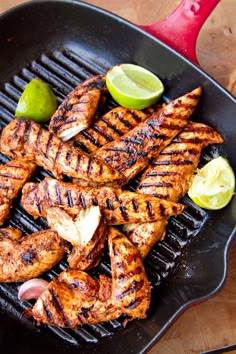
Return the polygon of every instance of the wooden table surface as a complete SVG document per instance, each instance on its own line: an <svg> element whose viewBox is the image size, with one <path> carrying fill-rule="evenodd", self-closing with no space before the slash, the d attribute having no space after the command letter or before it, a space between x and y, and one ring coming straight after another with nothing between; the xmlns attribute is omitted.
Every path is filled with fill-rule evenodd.
<svg viewBox="0 0 236 354"><path fill-rule="evenodd" d="M236 278L236 242L234 242L229 255L229 268L226 283L223 289L211 299L188 310L177 320L155 346L151 349L150 354L182 354L199 353L226 346L232 345L236 343L236 288L235 284ZM236 0L221 0L202 28L198 38L197 47L197 54L201 67L236 96ZM149 24L157 22L166 16L180 1L174 0L115 0L111 1L105 0L91 0L86 2L102 7L137 24ZM14 6L24 2L21 0L0 0L0 13Z"/></svg>

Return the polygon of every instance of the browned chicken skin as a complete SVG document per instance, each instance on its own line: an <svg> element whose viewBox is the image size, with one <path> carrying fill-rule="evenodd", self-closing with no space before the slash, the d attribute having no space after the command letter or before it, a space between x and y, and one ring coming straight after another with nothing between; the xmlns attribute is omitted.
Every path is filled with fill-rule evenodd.
<svg viewBox="0 0 236 354"><path fill-rule="evenodd" d="M50 171L59 179L62 179L62 175L64 174L68 176L79 178L100 184L104 184L107 182L116 184L121 182L125 179L121 174L99 160L84 153L74 148L68 143L64 143L59 139L38 124L25 118L18 118L13 120L3 129L0 142L0 148L1 152L8 156L22 158L26 160L32 161Z"/></svg>
<svg viewBox="0 0 236 354"><path fill-rule="evenodd" d="M57 110L53 115L50 121L49 130L60 138L64 141L66 141L70 139L81 131L88 128L91 124L94 117L103 93L106 89L105 88L105 75L97 75L83 82L77 86L73 91L68 94L60 105Z"/></svg>
<svg viewBox="0 0 236 354"><path fill-rule="evenodd" d="M93 156L96 156L126 176L127 180L129 180L148 165L149 161L157 156L164 147L168 145L173 138L188 124L188 119L195 109L200 98L201 92L201 88L197 88L191 92L170 102L159 111L152 114L151 117L133 129L118 140L112 142L97 150Z"/></svg>
<svg viewBox="0 0 236 354"><path fill-rule="evenodd" d="M23 186L30 178L33 174L35 172L36 166L33 162L23 161L25 160L14 159L1 166L0 167L0 226L6 221L10 214L10 207L11 209L12 200L16 197Z"/></svg>
<svg viewBox="0 0 236 354"><path fill-rule="evenodd" d="M111 260L111 267L112 281L104 275L100 275L99 281L94 279L86 273L78 270L67 270L63 272L49 284L47 288L38 299L33 307L31 312L33 316L39 323L41 322L56 326L73 328L86 324L93 324L106 321L113 320L124 314L128 315L130 319L139 318L145 318L150 305L151 287L149 283L139 254L137 250L126 237L117 230L110 228L108 240Z"/></svg>
<svg viewBox="0 0 236 354"><path fill-rule="evenodd" d="M55 231L49 230L38 231L32 234L20 238L21 235L10 228L8 230L3 228L4 232L0 232L0 282L21 282L38 276L44 272L50 269L62 259L65 253L66 245L67 245L66 241L62 240Z"/></svg>
<svg viewBox="0 0 236 354"><path fill-rule="evenodd" d="M99 207L93 206L85 210L81 210L79 214L74 219L62 209L58 207L50 208L47 211L47 220L50 228L54 230L63 238L70 242L73 246L72 251L68 257L67 260L71 268L75 268L81 270L87 270L97 266L102 258L106 240L107 238L107 229L105 221L100 212Z"/></svg>
<svg viewBox="0 0 236 354"><path fill-rule="evenodd" d="M160 154L144 172L137 189L137 193L144 193L168 200L176 202L186 194L191 184L192 177L197 167L202 149L210 144L222 143L223 139L214 129L204 124L190 122L188 126L176 137L172 143L163 150ZM155 243L164 237L167 219L151 223L126 225L126 230L128 238L135 244L140 251L142 258L145 258Z"/></svg>
<svg viewBox="0 0 236 354"><path fill-rule="evenodd" d="M170 202L146 195L141 195L131 192L113 188L105 187L98 188L81 187L71 183L62 182L51 178L46 178L38 184L34 183L29 183L22 189L22 198L21 203L25 210L34 217L42 216L46 217L48 208L58 206L62 208L71 215L76 216L80 210L88 208L94 205L98 205L101 209L102 213L106 219L108 225L118 225L133 222L144 222L157 220L167 216L179 214L184 210L184 205Z"/></svg>

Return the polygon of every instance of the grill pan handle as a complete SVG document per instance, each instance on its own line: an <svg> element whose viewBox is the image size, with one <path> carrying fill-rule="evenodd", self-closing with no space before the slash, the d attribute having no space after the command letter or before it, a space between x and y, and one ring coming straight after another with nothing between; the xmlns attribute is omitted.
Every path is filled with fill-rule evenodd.
<svg viewBox="0 0 236 354"><path fill-rule="evenodd" d="M182 0L176 9L167 17L158 23L148 25L138 26L140 27L183 55L198 65L198 60L196 54L196 43L198 35L203 24L220 0Z"/></svg>

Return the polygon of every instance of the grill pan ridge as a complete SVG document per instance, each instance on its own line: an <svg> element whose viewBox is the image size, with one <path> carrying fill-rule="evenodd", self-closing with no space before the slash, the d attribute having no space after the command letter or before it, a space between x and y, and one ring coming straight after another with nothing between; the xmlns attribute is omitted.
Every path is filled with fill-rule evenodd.
<svg viewBox="0 0 236 354"><path fill-rule="evenodd" d="M146 320L130 322L127 327L123 329L122 318L108 323L86 326L74 330L57 328L43 325L39 327L30 319L23 316L24 310L30 306L31 302L21 303L17 300L18 284L0 284L0 312L6 323L6 329L1 330L0 342L3 348L8 348L8 353L13 353L13 348L9 347L9 338L7 330L17 328L15 335L20 345L18 353L42 353L52 353L54 349L59 353L77 353L79 349L84 353L119 353L122 349L123 353L138 353L145 352L161 334L165 331L176 316L192 303L207 298L222 286L225 278L227 253L234 234L235 218L228 220L226 214L216 212L216 216L221 224L227 219L227 228L220 230L210 246L203 253L205 239L213 226L215 220L213 214L205 212L190 201L188 197L184 197L182 201L187 207L183 214L176 217L171 217L168 224L165 240L156 244L145 261L145 266L149 279L153 286L152 303L149 316ZM56 94L59 103L78 83L91 76L100 73L105 73L108 68L117 63L116 55L98 59L96 55L91 55L90 49L86 55L77 45L73 46L68 40L68 45L59 41L52 50L39 47L36 53L29 55L29 60L24 59L19 60L18 66L0 86L0 106L1 130L13 117L17 102L25 86L34 77L38 77L48 83ZM168 55L177 57L176 67L179 67L179 79L176 74L166 80L167 93L163 100L168 101L178 95L171 86L173 81L181 94L198 85L197 79L200 69L193 69L189 63L169 49ZM46 221L42 218L35 220L22 209L19 197L16 201L11 213L11 217L6 226L12 225L21 229L26 234L48 227ZM217 244L222 244L223 249L215 247L219 262L216 268L217 278L211 279L207 284L209 273L207 269L202 269L201 261L204 260L204 267L208 263L204 257L208 257L208 252ZM138 56L140 65L153 67L152 58L145 59L138 48L135 53L120 54L121 61L137 62ZM42 276L49 281L67 267L67 262L64 260ZM200 164L204 164L212 158L222 152L220 147L212 147L205 149ZM143 39L142 31L135 29L133 25L109 15L107 27L112 21L117 21L117 26L130 26L130 30L138 33L138 39ZM104 272L109 275L110 269L109 258L107 253L98 268L94 271L95 275ZM213 125L224 137L224 128L210 116L208 123ZM37 175L32 179L38 182L49 174L39 167ZM213 83L210 77L205 84L205 90L211 89L211 85L215 86L215 91L219 89L218 85ZM148 48L159 43L146 35L151 44L144 43L144 47ZM79 5L72 1L65 1L66 10ZM193 80L182 78L192 70L196 70ZM63 9L62 3L52 0L48 9L53 9L53 3ZM88 5L80 4L82 10L90 12L92 8ZM235 204L235 197L232 204L228 209L227 213L232 215ZM198 286L202 276L205 283L205 290ZM36 12L45 4L50 2L42 1L34 5L39 7ZM0 162L5 163L9 159L0 154ZM95 15L104 16L104 11L96 11ZM223 153L227 155L231 154L228 146ZM107 107L113 107L115 102L109 101ZM203 117L209 107L201 109ZM161 69L163 78L166 74L166 69ZM222 241L224 232L228 236L226 240ZM233 137L229 135L228 142L233 141ZM203 97L203 107L207 100ZM130 348L123 344L129 342ZM32 343L38 343L34 348Z"/></svg>

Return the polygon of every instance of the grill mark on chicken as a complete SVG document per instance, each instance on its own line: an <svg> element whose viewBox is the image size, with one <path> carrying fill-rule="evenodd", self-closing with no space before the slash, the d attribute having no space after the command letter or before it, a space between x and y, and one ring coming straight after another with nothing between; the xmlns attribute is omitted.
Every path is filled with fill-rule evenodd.
<svg viewBox="0 0 236 354"><path fill-rule="evenodd" d="M58 179L62 179L63 174L68 176L77 178L95 184L102 184L111 183L116 184L125 182L125 177L117 171L94 157L90 159L88 155L79 150L73 149L71 143L62 143L57 137L53 136L46 130L42 128L36 123L28 120L22 117L21 122L22 127L16 136L15 131L19 126L18 118L13 120L3 129L0 142L0 146L1 152L10 157L25 157L23 158L33 161L40 166L52 172ZM23 128L29 125L32 126L31 132L26 143L23 142L24 133ZM52 139L50 143L51 147L46 153L47 157L45 155L45 151L49 138ZM65 160L70 156L66 153L72 150L72 154L70 160ZM78 161L77 166L76 165L76 160ZM37 144L35 139L39 142ZM38 144L37 148L34 146Z"/></svg>
<svg viewBox="0 0 236 354"><path fill-rule="evenodd" d="M49 291L51 295L51 302L54 307L55 310L58 316L60 316L64 323L66 327L70 327L71 323L67 316L66 315L64 311L63 307L59 298L58 295L52 287Z"/></svg>
<svg viewBox="0 0 236 354"><path fill-rule="evenodd" d="M79 196L79 200L81 205L83 209L86 209L87 207L86 203L86 199L84 197L82 193L80 193Z"/></svg>
<svg viewBox="0 0 236 354"><path fill-rule="evenodd" d="M143 121L147 118L147 114L141 111L130 110L130 109L123 107L116 107L97 119L95 121L91 126L91 127L83 131L76 135L72 141L73 146L78 147L87 153L91 153L98 148L102 147L102 146L119 138L135 127L139 122Z"/></svg>
<svg viewBox="0 0 236 354"><path fill-rule="evenodd" d="M112 136L111 136L105 131L96 124L94 124L93 129L105 138L108 142L112 142L113 140Z"/></svg>
<svg viewBox="0 0 236 354"><path fill-rule="evenodd" d="M146 204L148 212L148 214L151 220L152 219L154 218L154 214L151 203L148 201L147 200ZM161 205L160 203L160 209L162 210ZM161 213L162 216L162 211Z"/></svg>
<svg viewBox="0 0 236 354"><path fill-rule="evenodd" d="M169 103L156 113L153 113L151 117L141 123L122 137L112 142L97 150L93 155L98 157L126 176L128 180L148 165L150 159L155 158L170 142L187 124L189 116L192 114L198 102L202 90L198 88L193 91L197 94L193 96L189 93Z"/></svg>
<svg viewBox="0 0 236 354"><path fill-rule="evenodd" d="M22 139L24 139L24 143L27 143L29 139L29 136L31 132L31 125L29 124L25 126L24 134L24 138Z"/></svg>
<svg viewBox="0 0 236 354"><path fill-rule="evenodd" d="M141 302L142 298L138 298L136 299L128 304L128 305L125 306L125 308L131 310L136 308Z"/></svg>
<svg viewBox="0 0 236 354"><path fill-rule="evenodd" d="M154 166L171 165L181 166L182 164L182 166L187 165L191 165L194 163L190 160L187 160L187 159L183 161L181 160L174 160L176 161L170 160L155 161L151 164Z"/></svg>
<svg viewBox="0 0 236 354"><path fill-rule="evenodd" d="M50 134L48 136L48 140L46 146L45 157L48 158L48 155L51 147L53 136L54 135Z"/></svg>
<svg viewBox="0 0 236 354"><path fill-rule="evenodd" d="M120 208L119 208L121 212L123 219L128 222L129 221L129 217L125 207L124 206L120 206Z"/></svg>
<svg viewBox="0 0 236 354"><path fill-rule="evenodd" d="M126 280L130 278L129 277L139 274L141 274L142 270L143 269L139 266L135 267L137 268L132 269L129 273L130 274L121 274L123 273L119 274L119 276L117 278L118 281L121 282Z"/></svg>
<svg viewBox="0 0 236 354"><path fill-rule="evenodd" d="M139 185L139 189L140 189L153 186L154 187L165 187L167 188L172 187L172 183L166 182L157 182L149 183L145 182L147 183L143 183ZM157 176L156 174L155 176Z"/></svg>
<svg viewBox="0 0 236 354"><path fill-rule="evenodd" d="M58 183L55 187L56 195L57 204L60 205L64 204L62 202L60 187L60 186Z"/></svg>
<svg viewBox="0 0 236 354"><path fill-rule="evenodd" d="M43 128L40 128L37 133L36 138L35 150L37 154L39 152L40 142L43 132ZM27 141L29 138L28 136L28 138Z"/></svg>
<svg viewBox="0 0 236 354"><path fill-rule="evenodd" d="M101 121L115 133L119 136L123 136L123 132L119 129L117 128L112 124L103 116L101 119Z"/></svg>
<svg viewBox="0 0 236 354"><path fill-rule="evenodd" d="M132 199L132 203L134 211L137 212L139 211L139 206L135 199Z"/></svg>
<svg viewBox="0 0 236 354"><path fill-rule="evenodd" d="M149 171L151 172L147 172L146 175L147 176L153 177L157 176L155 177L160 176L174 176L180 174L176 171L164 171L166 172L160 171Z"/></svg>
<svg viewBox="0 0 236 354"><path fill-rule="evenodd" d="M72 208L74 206L73 199L72 195L70 190L68 189L65 194L67 199L67 202L70 208Z"/></svg>
<svg viewBox="0 0 236 354"><path fill-rule="evenodd" d="M98 148L102 147L102 146L98 141L98 140L93 137L90 133L88 133L90 132L85 130L80 132L81 136L82 136L87 139L92 143ZM73 144L81 144L82 147L86 147L87 146L78 140L74 140ZM93 126L96 127L96 124ZM87 151L88 153L90 152L88 151Z"/></svg>
<svg viewBox="0 0 236 354"><path fill-rule="evenodd" d="M132 287L129 288L123 291L121 294L117 295L117 299L119 300L131 293L137 292L139 290L143 287L144 283L144 281L143 280L139 281L137 281L133 280L132 283ZM126 306L129 307L129 305Z"/></svg>
<svg viewBox="0 0 236 354"><path fill-rule="evenodd" d="M112 202L108 197L106 200L106 205L109 210L114 210L114 208L112 204Z"/></svg>
<svg viewBox="0 0 236 354"><path fill-rule="evenodd" d="M46 180L46 183L44 183L43 187L45 195L45 198L47 202L49 207L52 207L53 206L53 202L50 197L50 192L48 187L48 183ZM58 202L58 198L57 197L56 202ZM38 197L39 199L39 195L38 193ZM43 203L43 200L42 201Z"/></svg>
<svg viewBox="0 0 236 354"><path fill-rule="evenodd" d="M46 316L47 322L51 323L49 322L53 323L53 317L54 317L52 312L50 311L49 306L45 303L43 303L43 307L44 313Z"/></svg>

